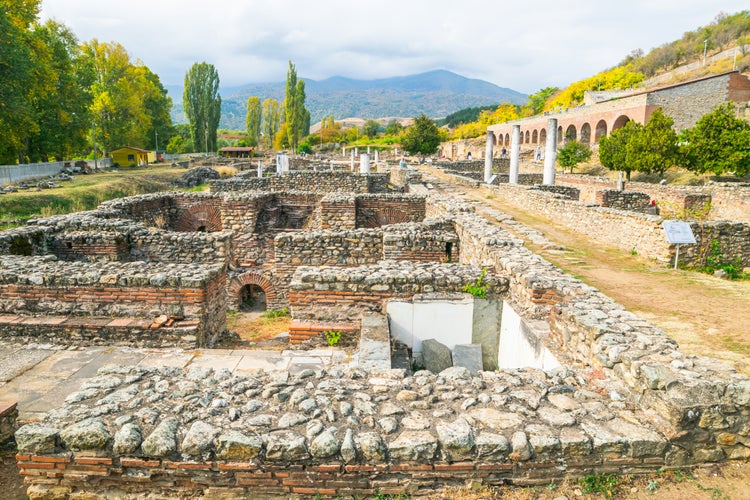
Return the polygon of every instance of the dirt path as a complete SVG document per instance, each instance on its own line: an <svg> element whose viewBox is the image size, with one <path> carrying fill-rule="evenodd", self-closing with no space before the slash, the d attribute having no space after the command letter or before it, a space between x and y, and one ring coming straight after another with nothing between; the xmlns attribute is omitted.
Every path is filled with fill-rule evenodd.
<svg viewBox="0 0 750 500"><path fill-rule="evenodd" d="M492 197L488 189L451 185L451 191L463 193L469 199L478 201L477 210L480 214L482 205L494 208L514 217L518 221L543 233L547 239L564 247L563 251L544 247L527 241L528 247L562 269L593 286L623 305L629 310L659 327L678 342L684 352L709 356L726 361L745 374L750 375L750 327L746 315L750 308L750 281L729 281L690 271L674 270L663 265L594 240L561 226L535 213L531 213ZM425 169L442 182L450 182L450 177L434 169ZM516 232L512 226L502 225L505 229Z"/></svg>

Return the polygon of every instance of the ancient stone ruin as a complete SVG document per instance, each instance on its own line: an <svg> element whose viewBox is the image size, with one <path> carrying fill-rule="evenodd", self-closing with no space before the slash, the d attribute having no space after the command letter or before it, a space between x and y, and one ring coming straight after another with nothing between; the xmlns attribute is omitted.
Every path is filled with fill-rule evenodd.
<svg viewBox="0 0 750 500"><path fill-rule="evenodd" d="M263 297L269 309L290 306L292 344L334 329L359 341L358 358L327 369L307 369L292 373L200 368L113 366L102 369L41 420L17 429L18 463L34 498L141 493L180 497L197 494L239 496L422 494L473 480L489 484L546 484L556 479L599 472L635 473L750 457L750 379L714 360L684 354L666 334L594 289L565 274L524 247L523 242L476 213L471 203L432 192L418 171L379 165L377 174L302 170L274 177L212 181L210 193L171 192L106 202L94 211L36 220L21 228L0 232L0 325L5 339L66 344L209 347L225 332L226 314L250 294ZM481 353L478 366L450 366L438 372L392 368L390 355L399 340L421 361L439 343L451 350L453 361ZM548 197L558 203L574 195L514 186L508 196Z"/></svg>

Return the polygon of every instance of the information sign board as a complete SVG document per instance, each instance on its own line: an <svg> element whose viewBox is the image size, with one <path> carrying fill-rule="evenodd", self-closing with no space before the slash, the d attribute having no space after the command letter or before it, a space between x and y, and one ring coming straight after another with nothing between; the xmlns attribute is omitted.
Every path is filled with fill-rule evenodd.
<svg viewBox="0 0 750 500"><path fill-rule="evenodd" d="M689 223L680 221L663 221L662 225L665 231L668 242L674 244L695 244L696 240Z"/></svg>

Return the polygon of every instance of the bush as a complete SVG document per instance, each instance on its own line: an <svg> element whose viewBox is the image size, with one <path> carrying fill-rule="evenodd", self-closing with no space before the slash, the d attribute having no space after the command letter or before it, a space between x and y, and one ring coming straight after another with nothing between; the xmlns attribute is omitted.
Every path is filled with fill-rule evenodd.
<svg viewBox="0 0 750 500"><path fill-rule="evenodd" d="M323 334L329 346L334 346L338 344L342 336L342 332L337 330L325 330Z"/></svg>
<svg viewBox="0 0 750 500"><path fill-rule="evenodd" d="M486 298L487 285L484 281L486 274L486 269L482 269L479 277L473 282L466 284L462 289L463 292L469 293L475 297Z"/></svg>

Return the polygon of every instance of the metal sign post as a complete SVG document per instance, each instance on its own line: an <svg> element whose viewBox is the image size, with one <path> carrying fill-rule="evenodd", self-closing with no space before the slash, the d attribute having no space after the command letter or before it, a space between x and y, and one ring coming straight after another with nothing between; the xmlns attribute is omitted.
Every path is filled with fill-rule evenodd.
<svg viewBox="0 0 750 500"><path fill-rule="evenodd" d="M696 241L689 223L681 221L663 221L662 223L668 242L676 245L676 251L674 265L674 269L677 269L679 257L679 252L680 244L695 244Z"/></svg>

